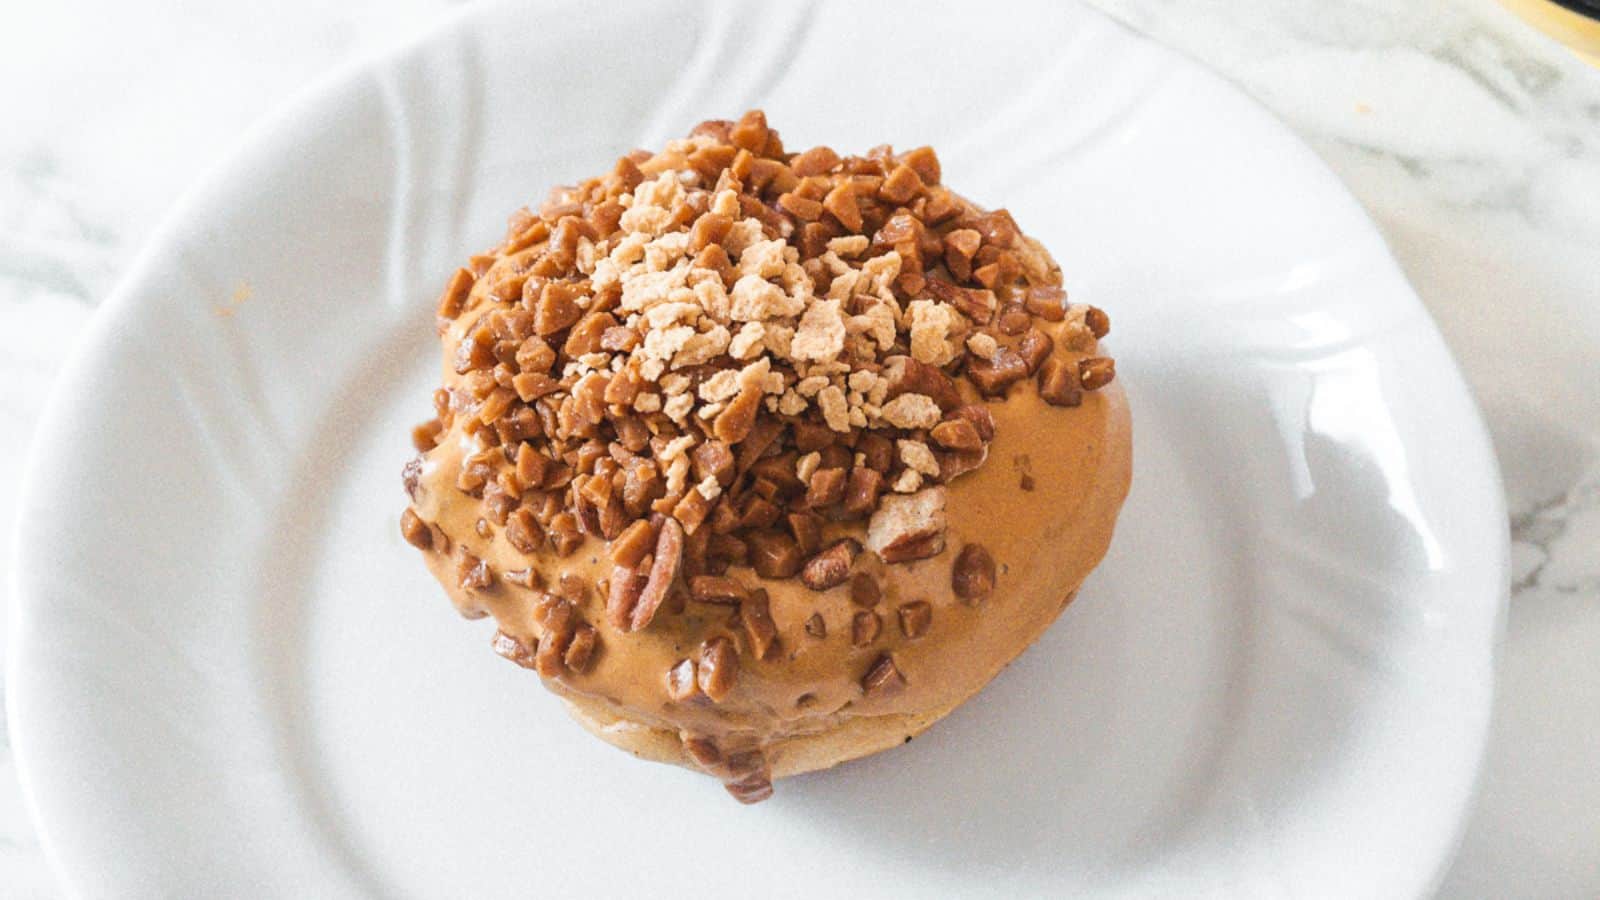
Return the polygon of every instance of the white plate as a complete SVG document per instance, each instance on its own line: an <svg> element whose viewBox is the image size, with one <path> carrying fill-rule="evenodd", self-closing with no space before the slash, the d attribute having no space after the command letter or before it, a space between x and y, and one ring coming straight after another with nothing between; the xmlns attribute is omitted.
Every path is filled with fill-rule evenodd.
<svg viewBox="0 0 1600 900"><path fill-rule="evenodd" d="M1478 770L1507 568L1499 482L1478 416L1440 339L1367 218L1316 158L1253 104L1196 67L1076 6L924 13L923 7L653 4L472 8L408 48L345 71L267 125L182 205L93 324L61 383L31 464L22 514L10 695L17 758L48 849L74 893L88 897L929 896L1129 895L1399 897L1427 892L1451 850ZM438 368L430 305L448 270L497 237L506 213L555 184L601 170L619 153L761 104L792 146L937 145L950 182L981 203L1005 205L1063 261L1072 295L1112 311L1114 347L1137 420L1136 482L1111 554L1055 628L985 692L910 747L783 784L773 802L741 809L703 776L634 761L585 735L529 675L489 653L487 624L461 622L396 531L409 424L424 417Z"/></svg>

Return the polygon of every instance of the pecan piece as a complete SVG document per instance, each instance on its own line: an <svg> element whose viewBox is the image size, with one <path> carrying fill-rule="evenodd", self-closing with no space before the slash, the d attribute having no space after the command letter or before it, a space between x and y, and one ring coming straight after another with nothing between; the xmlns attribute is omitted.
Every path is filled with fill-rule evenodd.
<svg viewBox="0 0 1600 900"><path fill-rule="evenodd" d="M961 418L954 418L943 421L932 429L929 436L934 442L947 449L967 451L978 450L983 446L983 441L976 428L971 422Z"/></svg>
<svg viewBox="0 0 1600 900"><path fill-rule="evenodd" d="M857 446L857 451L863 455L865 466L885 475L892 467L894 456L894 443L885 436L869 432L862 435Z"/></svg>
<svg viewBox="0 0 1600 900"><path fill-rule="evenodd" d="M881 631L881 619L876 613L869 610L862 610L856 612L852 620L852 645L859 648L869 646L876 641Z"/></svg>
<svg viewBox="0 0 1600 900"><path fill-rule="evenodd" d="M944 487L931 487L911 494L891 495L884 498L870 520L867 533L867 547L886 562L895 563L933 556L943 550L946 524L945 511L946 494Z"/></svg>
<svg viewBox="0 0 1600 900"><path fill-rule="evenodd" d="M1047 335L1036 329L1029 329L1021 338L1018 343L1016 349L1018 353L1023 359L1029 374L1035 373L1051 354L1054 349L1054 343Z"/></svg>
<svg viewBox="0 0 1600 900"><path fill-rule="evenodd" d="M936 454L939 464L941 481L947 484L954 481L959 477L980 467L986 460L988 453L987 446L973 451L943 451Z"/></svg>
<svg viewBox="0 0 1600 900"><path fill-rule="evenodd" d="M404 489L409 497L416 499L420 486L420 480L425 459L421 453L406 462L402 469L402 481Z"/></svg>
<svg viewBox="0 0 1600 900"><path fill-rule="evenodd" d="M819 613L813 613L806 621L804 627L807 634L815 638L821 639L826 637L827 633L825 621Z"/></svg>
<svg viewBox="0 0 1600 900"><path fill-rule="evenodd" d="M883 654L869 667L861 682L864 693L868 696L891 693L905 685L905 679L898 669L891 655Z"/></svg>
<svg viewBox="0 0 1600 900"><path fill-rule="evenodd" d="M987 443L993 440L995 435L995 425L992 415L986 406L979 404L969 404L958 408L952 413L952 417L959 417L971 423L977 430L982 441Z"/></svg>
<svg viewBox="0 0 1600 900"><path fill-rule="evenodd" d="M902 633L908 639L918 639L926 633L931 623L932 610L930 604L925 601L912 601L899 606L897 612Z"/></svg>
<svg viewBox="0 0 1600 900"><path fill-rule="evenodd" d="M925 287L928 292L936 298L951 305L968 318L981 325L989 322L997 305L997 300L993 291L986 288L992 287L992 281L984 289L964 288L942 279L935 278L927 281Z"/></svg>
<svg viewBox="0 0 1600 900"><path fill-rule="evenodd" d="M867 607L875 606L880 600L882 596L882 589L876 578L865 572L860 572L851 577L850 590L850 596L853 603L860 606Z"/></svg>
<svg viewBox="0 0 1600 900"><path fill-rule="evenodd" d="M1084 323L1096 339L1101 339L1107 336L1110 330L1110 320L1108 315L1098 307L1089 306L1084 315Z"/></svg>
<svg viewBox="0 0 1600 900"><path fill-rule="evenodd" d="M428 550L432 545L432 534L430 529L412 509L408 507L401 515L401 532L404 539L415 548L422 550Z"/></svg>
<svg viewBox="0 0 1600 900"><path fill-rule="evenodd" d="M883 487L884 475L880 470L863 466L858 466L851 470L846 487L842 508L846 515L852 517L868 516L876 506Z"/></svg>
<svg viewBox="0 0 1600 900"><path fill-rule="evenodd" d="M530 669L535 668L535 655L536 647L531 647L516 637L501 630L496 630L491 641L491 646L494 652L506 659L513 662L522 667Z"/></svg>
<svg viewBox="0 0 1600 900"><path fill-rule="evenodd" d="M504 532L506 540L519 552L525 555L533 555L545 542L545 532L531 509L525 506L518 509L510 515L506 523Z"/></svg>
<svg viewBox="0 0 1600 900"><path fill-rule="evenodd" d="M938 368L919 361L909 356L896 356L886 358L882 374L889 384L886 398L890 400L907 393L922 394L933 400L941 410L947 412L961 405L961 399L953 380Z"/></svg>
<svg viewBox="0 0 1600 900"><path fill-rule="evenodd" d="M698 688L714 702L720 702L731 690L737 678L738 666L737 652L731 640L726 637L718 636L705 641L701 648L696 672Z"/></svg>
<svg viewBox="0 0 1600 900"><path fill-rule="evenodd" d="M1002 310L996 323L1001 333L1008 336L1014 336L1022 334L1032 326L1032 318L1023 307L1012 305Z"/></svg>
<svg viewBox="0 0 1600 900"><path fill-rule="evenodd" d="M535 656L535 668L542 677L553 677L560 674L565 665L565 656L574 635L574 630L570 627L561 629L547 629L540 636Z"/></svg>
<svg viewBox="0 0 1600 900"><path fill-rule="evenodd" d="M743 777L735 781L726 782L724 786L728 793L741 803L747 805L757 803L770 798L773 792L773 786L769 775L763 771Z"/></svg>
<svg viewBox="0 0 1600 900"><path fill-rule="evenodd" d="M1037 383L1040 396L1049 404L1058 406L1073 407L1081 405L1083 393L1079 383L1078 366L1068 360L1053 357L1044 361L1039 370Z"/></svg>
<svg viewBox="0 0 1600 900"><path fill-rule="evenodd" d="M697 665L693 658L682 659L667 672L667 692L670 699L681 702L691 699L700 693L697 678ZM699 754L690 749L691 754L699 761L704 756L714 760L711 764L720 762L721 758L714 745L706 741L710 751ZM687 741L684 746L689 749Z"/></svg>
<svg viewBox="0 0 1600 900"><path fill-rule="evenodd" d="M702 768L708 770L722 765L723 759L720 749L710 738L685 734L680 737L685 750L694 762ZM693 667L692 660L685 660L690 666L691 680Z"/></svg>
<svg viewBox="0 0 1600 900"><path fill-rule="evenodd" d="M563 656L563 662L568 671L575 673L583 673L588 669L598 644L598 635L595 629L587 624L580 624L576 628Z"/></svg>
<svg viewBox="0 0 1600 900"><path fill-rule="evenodd" d="M588 590L588 584L581 574L574 572L565 572L560 575L557 586L557 595L574 604L580 604L587 598Z"/></svg>
<svg viewBox="0 0 1600 900"><path fill-rule="evenodd" d="M1066 291L1058 286L1036 286L1029 288L1024 298L1024 306L1029 313L1046 321L1059 322L1065 318Z"/></svg>
<svg viewBox="0 0 1600 900"><path fill-rule="evenodd" d="M802 454L819 451L833 444L838 435L824 424L807 420L798 420L791 424L795 449Z"/></svg>
<svg viewBox="0 0 1600 900"><path fill-rule="evenodd" d="M846 487L846 471L841 468L819 468L812 476L805 499L806 506L813 509L825 508L834 505L844 499Z"/></svg>
<svg viewBox="0 0 1600 900"><path fill-rule="evenodd" d="M771 616L769 596L764 589L756 588L741 605L740 614L750 645L753 657L758 660L768 659L777 645L777 628Z"/></svg>
<svg viewBox="0 0 1600 900"><path fill-rule="evenodd" d="M849 578L850 568L860 550L860 544L853 539L847 538L835 543L806 562L801 574L801 581L813 591L827 590L842 584Z"/></svg>
<svg viewBox="0 0 1600 900"><path fill-rule="evenodd" d="M489 589L493 584L493 577L488 563L472 554L463 551L457 565L457 571L458 583L461 589L469 591L479 591Z"/></svg>
<svg viewBox="0 0 1600 900"><path fill-rule="evenodd" d="M633 631L641 630L649 625L667 596L677 577L683 555L684 531L675 519L667 518L661 523L655 549L655 555L646 583L631 613L628 630Z"/></svg>
<svg viewBox="0 0 1600 900"><path fill-rule="evenodd" d="M691 454L691 462L695 481L701 482L708 478L715 478L720 485L726 487L732 482L734 473L734 457L728 444L720 440L713 439L704 442L695 447Z"/></svg>
<svg viewBox="0 0 1600 900"><path fill-rule="evenodd" d="M632 615L641 594L648 580L648 569L642 567L628 567L614 564L610 575L606 608L607 618L611 625L621 631L628 631Z"/></svg>
<svg viewBox="0 0 1600 900"><path fill-rule="evenodd" d="M822 536L823 520L814 513L796 512L785 515L790 532L794 537L803 555L810 556L822 549Z"/></svg>
<svg viewBox="0 0 1600 900"><path fill-rule="evenodd" d="M744 441L739 446L736 455L736 471L743 472L755 465L784 432L784 423L770 416L756 417L754 423L749 430Z"/></svg>
<svg viewBox="0 0 1600 900"><path fill-rule="evenodd" d="M996 580L996 565L994 559L982 545L970 542L962 548L953 565L952 574L952 586L955 594L970 605L978 605L992 594Z"/></svg>
<svg viewBox="0 0 1600 900"><path fill-rule="evenodd" d="M1097 390L1112 382L1115 377L1115 366L1112 358L1102 357L1084 359L1079 361L1079 376L1083 389L1091 391Z"/></svg>
<svg viewBox="0 0 1600 900"><path fill-rule="evenodd" d="M1003 396L1011 386L1029 374L1027 363L1019 353L1009 348L1001 347L989 359L970 357L967 364L968 376L985 396Z"/></svg>

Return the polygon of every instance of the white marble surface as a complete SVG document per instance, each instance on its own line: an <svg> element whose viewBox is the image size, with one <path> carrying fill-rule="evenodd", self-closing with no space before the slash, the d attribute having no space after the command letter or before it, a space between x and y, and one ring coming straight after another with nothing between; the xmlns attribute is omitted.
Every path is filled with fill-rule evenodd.
<svg viewBox="0 0 1600 900"><path fill-rule="evenodd" d="M1600 389L1600 70L1589 69L1485 0L1092 0L1105 11L1216 68L1273 109L1332 165L1376 219L1443 330L1484 409L1505 471L1516 571L1482 797L1442 897L1600 897ZM339 61L418 29L450 5L440 0L351 0L337 5L295 0L265 7L172 0L61 2L13 7L0 22L0 241L0 520L12 522L22 460L54 374L76 335L173 199L256 118ZM0 895L57 897L55 883L26 817L0 728Z"/></svg>

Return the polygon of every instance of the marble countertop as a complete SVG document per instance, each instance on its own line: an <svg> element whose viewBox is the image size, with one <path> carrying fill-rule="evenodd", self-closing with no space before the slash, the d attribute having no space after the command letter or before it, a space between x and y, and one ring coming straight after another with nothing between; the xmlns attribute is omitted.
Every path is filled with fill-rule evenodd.
<svg viewBox="0 0 1600 900"><path fill-rule="evenodd" d="M1270 107L1331 164L1373 216L1444 333L1485 413L1506 478L1515 571L1482 795L1440 894L1446 898L1600 896L1600 389L1600 75L1487 0L1093 0L1094 6L1217 69ZM13 526L21 462L54 375L76 336L174 198L257 118L336 63L420 28L451 5L440 0L294 0L265 7L158 0L138 4L33 4L9 15L0 35L0 102L9 124L0 134L0 422L0 520ZM27 819L0 725L0 882L7 897L55 897L59 892Z"/></svg>

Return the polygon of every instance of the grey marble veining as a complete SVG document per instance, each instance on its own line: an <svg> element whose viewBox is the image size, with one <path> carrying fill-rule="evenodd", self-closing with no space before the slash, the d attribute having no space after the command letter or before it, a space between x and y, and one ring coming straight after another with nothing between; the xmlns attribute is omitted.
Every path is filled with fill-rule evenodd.
<svg viewBox="0 0 1600 900"><path fill-rule="evenodd" d="M1600 667L1600 373L1600 74L1485 0L1095 0L1094 6L1221 71L1281 117L1316 149L1372 214L1437 321L1484 410L1502 463L1512 515L1514 582L1482 798L1441 894L1451 897L1591 897L1600 895ZM0 519L11 522L26 444L64 354L173 199L255 119L340 59L415 29L451 5L440 0L357 0L332 7L303 0L258 9L159 0L143 4L31 5L0 31L0 103L12 127L0 131L0 422ZM0 726L0 882L7 897L55 896L54 883L25 814Z"/></svg>

